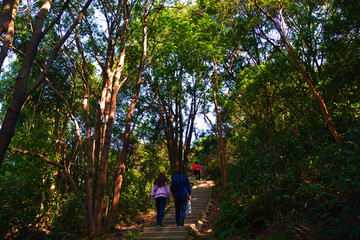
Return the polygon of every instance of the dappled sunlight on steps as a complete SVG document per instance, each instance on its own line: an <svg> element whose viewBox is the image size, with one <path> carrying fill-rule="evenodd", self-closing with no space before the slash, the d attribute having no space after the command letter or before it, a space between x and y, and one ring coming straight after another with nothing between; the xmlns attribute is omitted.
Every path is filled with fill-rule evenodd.
<svg viewBox="0 0 360 240"><path fill-rule="evenodd" d="M214 181L200 181L193 184L192 191L192 213L186 213L185 226L183 227L176 227L175 215L175 211L174 207L170 208L163 218L163 227L145 227L137 239L154 239L164 240L168 239L175 240L182 240L193 239L190 231L197 231L201 228L203 221L204 215L208 208L210 203L211 194L212 188L214 185Z"/></svg>

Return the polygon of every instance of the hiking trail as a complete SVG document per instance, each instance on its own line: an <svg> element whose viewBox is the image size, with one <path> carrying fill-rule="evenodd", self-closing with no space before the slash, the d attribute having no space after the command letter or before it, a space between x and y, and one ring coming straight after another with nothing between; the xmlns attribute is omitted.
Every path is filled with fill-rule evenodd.
<svg viewBox="0 0 360 240"><path fill-rule="evenodd" d="M199 181L194 183L192 188L191 195L191 199L192 213L186 213L185 223L185 227L176 227L175 214L175 206L172 206L165 214L162 223L163 227L151 226L144 227L143 231L142 231L137 239L155 239L164 240L168 239L175 240L188 240L193 239L191 231L197 232L201 228L205 214L210 204L212 188L215 185L213 181Z"/></svg>

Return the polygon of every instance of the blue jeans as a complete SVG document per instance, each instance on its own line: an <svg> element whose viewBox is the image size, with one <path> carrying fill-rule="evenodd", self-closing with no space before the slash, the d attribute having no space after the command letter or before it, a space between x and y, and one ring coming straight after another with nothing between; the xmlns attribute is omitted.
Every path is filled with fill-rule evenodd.
<svg viewBox="0 0 360 240"><path fill-rule="evenodd" d="M155 199L156 201L157 218L157 225L161 225L164 214L165 207L167 199L166 197L159 197Z"/></svg>
<svg viewBox="0 0 360 240"><path fill-rule="evenodd" d="M175 197L175 206L176 220L177 226L184 226L185 216L186 215L187 201L188 200L187 195L183 195L185 196Z"/></svg>

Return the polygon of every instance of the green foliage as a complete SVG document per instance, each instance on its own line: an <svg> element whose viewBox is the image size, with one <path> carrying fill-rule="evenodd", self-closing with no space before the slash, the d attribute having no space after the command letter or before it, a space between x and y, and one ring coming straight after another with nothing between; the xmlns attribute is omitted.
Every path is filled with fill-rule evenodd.
<svg viewBox="0 0 360 240"><path fill-rule="evenodd" d="M161 149L165 146L155 143L151 144L139 145L133 148L133 152L129 160L124 176L124 180L122 188L122 193L120 197L121 208L120 213L120 220L126 222L130 222L139 217L145 212L147 211L150 203L150 195L153 184L154 181L160 172L164 172L168 176L169 167L169 163L166 157L166 153Z"/></svg>
<svg viewBox="0 0 360 240"><path fill-rule="evenodd" d="M133 240L138 238L139 237L139 233L134 233L130 231L126 231L124 235L125 235L125 239L128 240Z"/></svg>
<svg viewBox="0 0 360 240"><path fill-rule="evenodd" d="M221 214L216 231L221 240L229 236L241 236L245 238L250 238L265 232L270 238L283 239L311 236L311 239L336 239L346 235L348 239L355 239L359 237L360 224L357 218L357 213L360 207L358 200L360 178L357 173L358 169L359 154L349 145L339 148L333 145L324 145L318 142L305 142L300 139L291 138L277 143L277 152L261 151L237 155L237 164L229 166L229 185L224 193ZM253 145L248 142L250 149L254 149Z"/></svg>
<svg viewBox="0 0 360 240"><path fill-rule="evenodd" d="M192 163L196 161L200 164L204 166L202 178L216 180L221 180L220 171L220 165L218 157L218 144L215 135L210 135L202 138L198 141L194 142L192 148L190 158Z"/></svg>
<svg viewBox="0 0 360 240"><path fill-rule="evenodd" d="M52 224L54 229L53 230L54 234L57 234L62 232L65 233L72 233L76 232L83 223L83 219L81 207L78 199L76 195L74 194L64 194L62 197L61 202L57 203L59 205L59 209L57 214L56 215Z"/></svg>
<svg viewBox="0 0 360 240"><path fill-rule="evenodd" d="M259 58L257 64L244 65L233 74L231 93L224 105L223 120L229 125L225 127L229 152L229 183L222 196L221 217L218 222L215 232L220 239L234 238L239 239L359 239L360 223L357 214L359 210L359 192L360 180L358 176L359 146L359 91L355 90L359 84L358 64L359 60L358 23L352 16L360 4L352 2L352 7L340 0L328 6L326 1L320 2L307 1L303 2L283 1L287 35L295 52L317 89L321 92L333 120L345 143L342 147L335 146L323 119L318 105L312 97L298 72L281 46L275 51L270 46L247 40L246 44L256 44L254 48L247 46L247 50L256 55L260 49L262 54L267 53L266 59ZM278 16L277 2L269 1L258 1L273 17ZM275 29L263 21L255 22L265 32L260 32L258 36L271 36L270 31ZM265 43L271 43L271 39L265 37Z"/></svg>
<svg viewBox="0 0 360 240"><path fill-rule="evenodd" d="M19 236L23 236L37 228L36 225L49 224L56 215L59 208L57 202L60 196L50 191L51 186L55 183L52 173L55 169L43 163L35 161L29 157L22 157L15 155L3 164L0 175L0 212L1 218L0 226L1 238L9 238Z"/></svg>
<svg viewBox="0 0 360 240"><path fill-rule="evenodd" d="M195 240L199 238L198 237L197 233L194 229L190 229L189 232L189 236L193 237L191 238Z"/></svg>

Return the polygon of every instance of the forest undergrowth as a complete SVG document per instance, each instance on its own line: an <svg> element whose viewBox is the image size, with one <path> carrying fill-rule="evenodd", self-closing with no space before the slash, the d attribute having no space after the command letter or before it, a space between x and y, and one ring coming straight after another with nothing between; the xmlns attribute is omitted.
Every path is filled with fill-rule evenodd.
<svg viewBox="0 0 360 240"><path fill-rule="evenodd" d="M291 137L282 139L277 145L277 152L253 151L257 148L253 145L246 155L237 155L239 161L229 167L229 183L221 196L222 200L220 209L221 215L215 228L216 236L220 239L300 239L304 240L311 239L360 239L360 221L359 217L360 201L359 153L352 148L356 141L349 141L341 147L330 144L326 144L305 142ZM357 136L358 130L353 129L352 135L354 140ZM243 152L247 151L245 145L241 145Z"/></svg>

